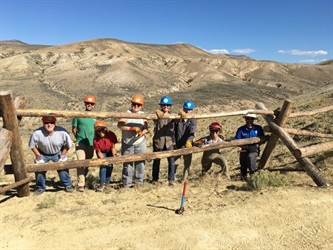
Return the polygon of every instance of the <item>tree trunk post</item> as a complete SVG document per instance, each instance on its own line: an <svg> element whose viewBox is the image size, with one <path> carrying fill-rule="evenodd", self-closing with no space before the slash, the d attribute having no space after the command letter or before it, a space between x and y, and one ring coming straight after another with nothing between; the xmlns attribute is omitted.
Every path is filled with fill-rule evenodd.
<svg viewBox="0 0 333 250"><path fill-rule="evenodd" d="M271 136L266 145L261 157L258 168L263 169L267 168L272 156L272 153L279 139L279 136L273 132ZM283 128L291 112L293 106L293 102L289 100L285 100L285 101L279 114L276 120L278 125Z"/></svg>
<svg viewBox="0 0 333 250"><path fill-rule="evenodd" d="M16 182L20 181L27 178L27 172L25 166L25 157L20 136L19 127L14 102L12 95L10 91L2 91L0 94L0 106L2 107L3 123L3 127L7 129L13 133L13 142L11 147L10 154L15 181ZM17 187L17 196L19 197L30 196L29 184L27 183Z"/></svg>

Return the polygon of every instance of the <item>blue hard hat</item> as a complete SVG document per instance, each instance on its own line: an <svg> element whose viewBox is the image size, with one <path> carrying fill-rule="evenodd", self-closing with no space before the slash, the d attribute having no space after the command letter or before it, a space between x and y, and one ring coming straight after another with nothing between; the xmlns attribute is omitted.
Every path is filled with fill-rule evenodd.
<svg viewBox="0 0 333 250"><path fill-rule="evenodd" d="M172 101L170 97L168 96L163 96L161 99L159 104L162 105L172 105Z"/></svg>
<svg viewBox="0 0 333 250"><path fill-rule="evenodd" d="M191 100L187 100L186 102L185 100L183 107L184 109L193 110L194 108L194 104Z"/></svg>

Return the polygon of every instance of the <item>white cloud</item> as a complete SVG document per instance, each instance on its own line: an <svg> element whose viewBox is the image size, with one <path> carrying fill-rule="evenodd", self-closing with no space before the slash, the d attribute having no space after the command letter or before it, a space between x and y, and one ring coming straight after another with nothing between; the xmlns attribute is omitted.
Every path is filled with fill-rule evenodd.
<svg viewBox="0 0 333 250"><path fill-rule="evenodd" d="M243 54L247 54L255 52L255 50L251 49L236 49L231 51L234 53Z"/></svg>
<svg viewBox="0 0 333 250"><path fill-rule="evenodd" d="M323 50L313 51L305 51L297 50L293 49L295 50L284 51L286 50L278 50L278 53L287 54L303 56L307 56L314 57L319 56L326 55L329 53Z"/></svg>
<svg viewBox="0 0 333 250"><path fill-rule="evenodd" d="M206 51L211 53L214 54L229 54L229 51L225 49L214 49L210 50L206 50Z"/></svg>

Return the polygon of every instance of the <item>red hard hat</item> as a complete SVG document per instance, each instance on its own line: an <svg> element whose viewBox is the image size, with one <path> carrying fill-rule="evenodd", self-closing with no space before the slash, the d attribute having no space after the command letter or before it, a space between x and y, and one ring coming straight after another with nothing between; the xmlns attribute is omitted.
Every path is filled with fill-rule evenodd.
<svg viewBox="0 0 333 250"><path fill-rule="evenodd" d="M43 122L56 122L56 117L54 116L43 116L42 119Z"/></svg>
<svg viewBox="0 0 333 250"><path fill-rule="evenodd" d="M209 128L210 130L215 129L222 130L222 126L217 122L212 122L209 126Z"/></svg>

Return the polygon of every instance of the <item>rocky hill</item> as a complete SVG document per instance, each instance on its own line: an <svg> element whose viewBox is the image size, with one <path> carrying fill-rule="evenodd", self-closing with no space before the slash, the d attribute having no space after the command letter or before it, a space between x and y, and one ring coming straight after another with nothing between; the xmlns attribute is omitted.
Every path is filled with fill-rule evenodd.
<svg viewBox="0 0 333 250"><path fill-rule="evenodd" d="M252 106L253 102L262 101L269 104L289 98L293 98L325 88L330 88L333 84L333 76L332 60L318 65L296 64L288 64L269 61L258 61L244 56L216 55L187 44L160 45L133 43L112 39L96 39L57 46L35 45L26 44L16 40L0 42L0 86L2 90L11 90L14 96L23 95L29 99L28 108L78 109L82 107L82 100L86 94L92 94L96 96L98 103L98 109L102 111L123 109L133 94L140 93L146 98L146 109L154 109L162 95L170 95L175 103L180 106L185 99L193 99L198 107L207 107L211 112L226 105L234 107Z"/></svg>

